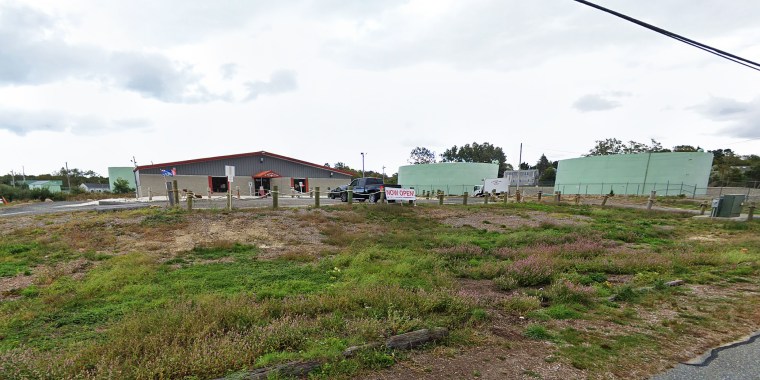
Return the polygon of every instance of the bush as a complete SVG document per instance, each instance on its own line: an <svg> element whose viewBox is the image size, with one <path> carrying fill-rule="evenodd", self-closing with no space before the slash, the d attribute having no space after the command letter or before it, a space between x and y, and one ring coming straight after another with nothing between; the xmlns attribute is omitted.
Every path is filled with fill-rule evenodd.
<svg viewBox="0 0 760 380"><path fill-rule="evenodd" d="M515 261L508 270L508 274L516 280L519 285L524 286L534 286L548 284L551 282L554 272L553 263L547 258L536 256L532 256L525 259Z"/></svg>
<svg viewBox="0 0 760 380"><path fill-rule="evenodd" d="M135 190L134 188L130 188L129 183L128 181L120 177L114 181L114 187L113 192L116 194L125 194L134 192Z"/></svg>

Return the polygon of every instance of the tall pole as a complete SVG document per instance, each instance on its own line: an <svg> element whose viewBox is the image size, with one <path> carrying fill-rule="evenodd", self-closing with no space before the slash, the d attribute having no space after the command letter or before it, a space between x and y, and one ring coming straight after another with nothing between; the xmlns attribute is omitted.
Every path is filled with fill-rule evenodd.
<svg viewBox="0 0 760 380"><path fill-rule="evenodd" d="M65 162L66 174L69 191L71 191L71 185L70 181L69 170L67 162Z"/></svg>
<svg viewBox="0 0 760 380"><path fill-rule="evenodd" d="M383 183L385 183L385 168L387 167L383 166L382 167Z"/></svg>
<svg viewBox="0 0 760 380"><path fill-rule="evenodd" d="M520 173L521 175L521 168L522 158L521 160L522 154L522 143L520 143L520 147L519 158L517 176L517 189L519 192L521 178Z"/></svg>
<svg viewBox="0 0 760 380"><path fill-rule="evenodd" d="M11 182L13 187L15 188L15 174L13 170L10 171L11 177Z"/></svg>
<svg viewBox="0 0 760 380"><path fill-rule="evenodd" d="M25 168L26 167L22 166L22 175L23 183L26 184L25 173Z"/></svg>
<svg viewBox="0 0 760 380"><path fill-rule="evenodd" d="M365 177L364 160L365 153L363 152L361 152L362 160L362 175L363 179Z"/></svg>

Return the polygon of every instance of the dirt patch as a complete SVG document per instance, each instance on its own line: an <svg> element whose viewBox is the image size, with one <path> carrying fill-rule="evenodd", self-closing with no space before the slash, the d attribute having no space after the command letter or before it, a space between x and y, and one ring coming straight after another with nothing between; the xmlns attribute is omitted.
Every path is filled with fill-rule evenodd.
<svg viewBox="0 0 760 380"><path fill-rule="evenodd" d="M17 275L19 276L0 278L0 301L9 300L18 298L17 292L33 284L34 276Z"/></svg>
<svg viewBox="0 0 760 380"><path fill-rule="evenodd" d="M538 227L542 225L549 224L561 226L570 226L581 225L591 220L589 217L572 215L556 215L539 212L527 212L516 215L501 215L493 213L478 212L462 215L462 213L447 216L442 219L442 223L455 227L469 226L479 229L485 229L489 231L496 232L524 227Z"/></svg>

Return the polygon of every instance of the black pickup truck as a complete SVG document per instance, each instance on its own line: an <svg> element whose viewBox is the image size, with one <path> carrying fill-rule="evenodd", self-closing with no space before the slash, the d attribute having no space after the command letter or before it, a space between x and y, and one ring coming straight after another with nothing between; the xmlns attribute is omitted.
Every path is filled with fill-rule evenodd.
<svg viewBox="0 0 760 380"><path fill-rule="evenodd" d="M380 191L386 187L391 188L400 188L400 185L384 184L382 178L366 177L364 178L358 178L353 180L348 186L353 187L353 198L361 202L362 202L368 199L370 202L377 203L380 199ZM348 187L341 187L343 190L340 195L340 200L347 203L348 197Z"/></svg>

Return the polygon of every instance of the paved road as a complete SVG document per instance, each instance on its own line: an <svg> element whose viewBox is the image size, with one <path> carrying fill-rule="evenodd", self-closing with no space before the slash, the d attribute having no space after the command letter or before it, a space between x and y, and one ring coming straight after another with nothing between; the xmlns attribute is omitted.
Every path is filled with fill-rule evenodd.
<svg viewBox="0 0 760 380"><path fill-rule="evenodd" d="M744 343L740 343L713 350L712 355L708 356L702 365L692 365L680 364L667 372L656 376L651 380L753 380L760 379L760 343L756 336Z"/></svg>

